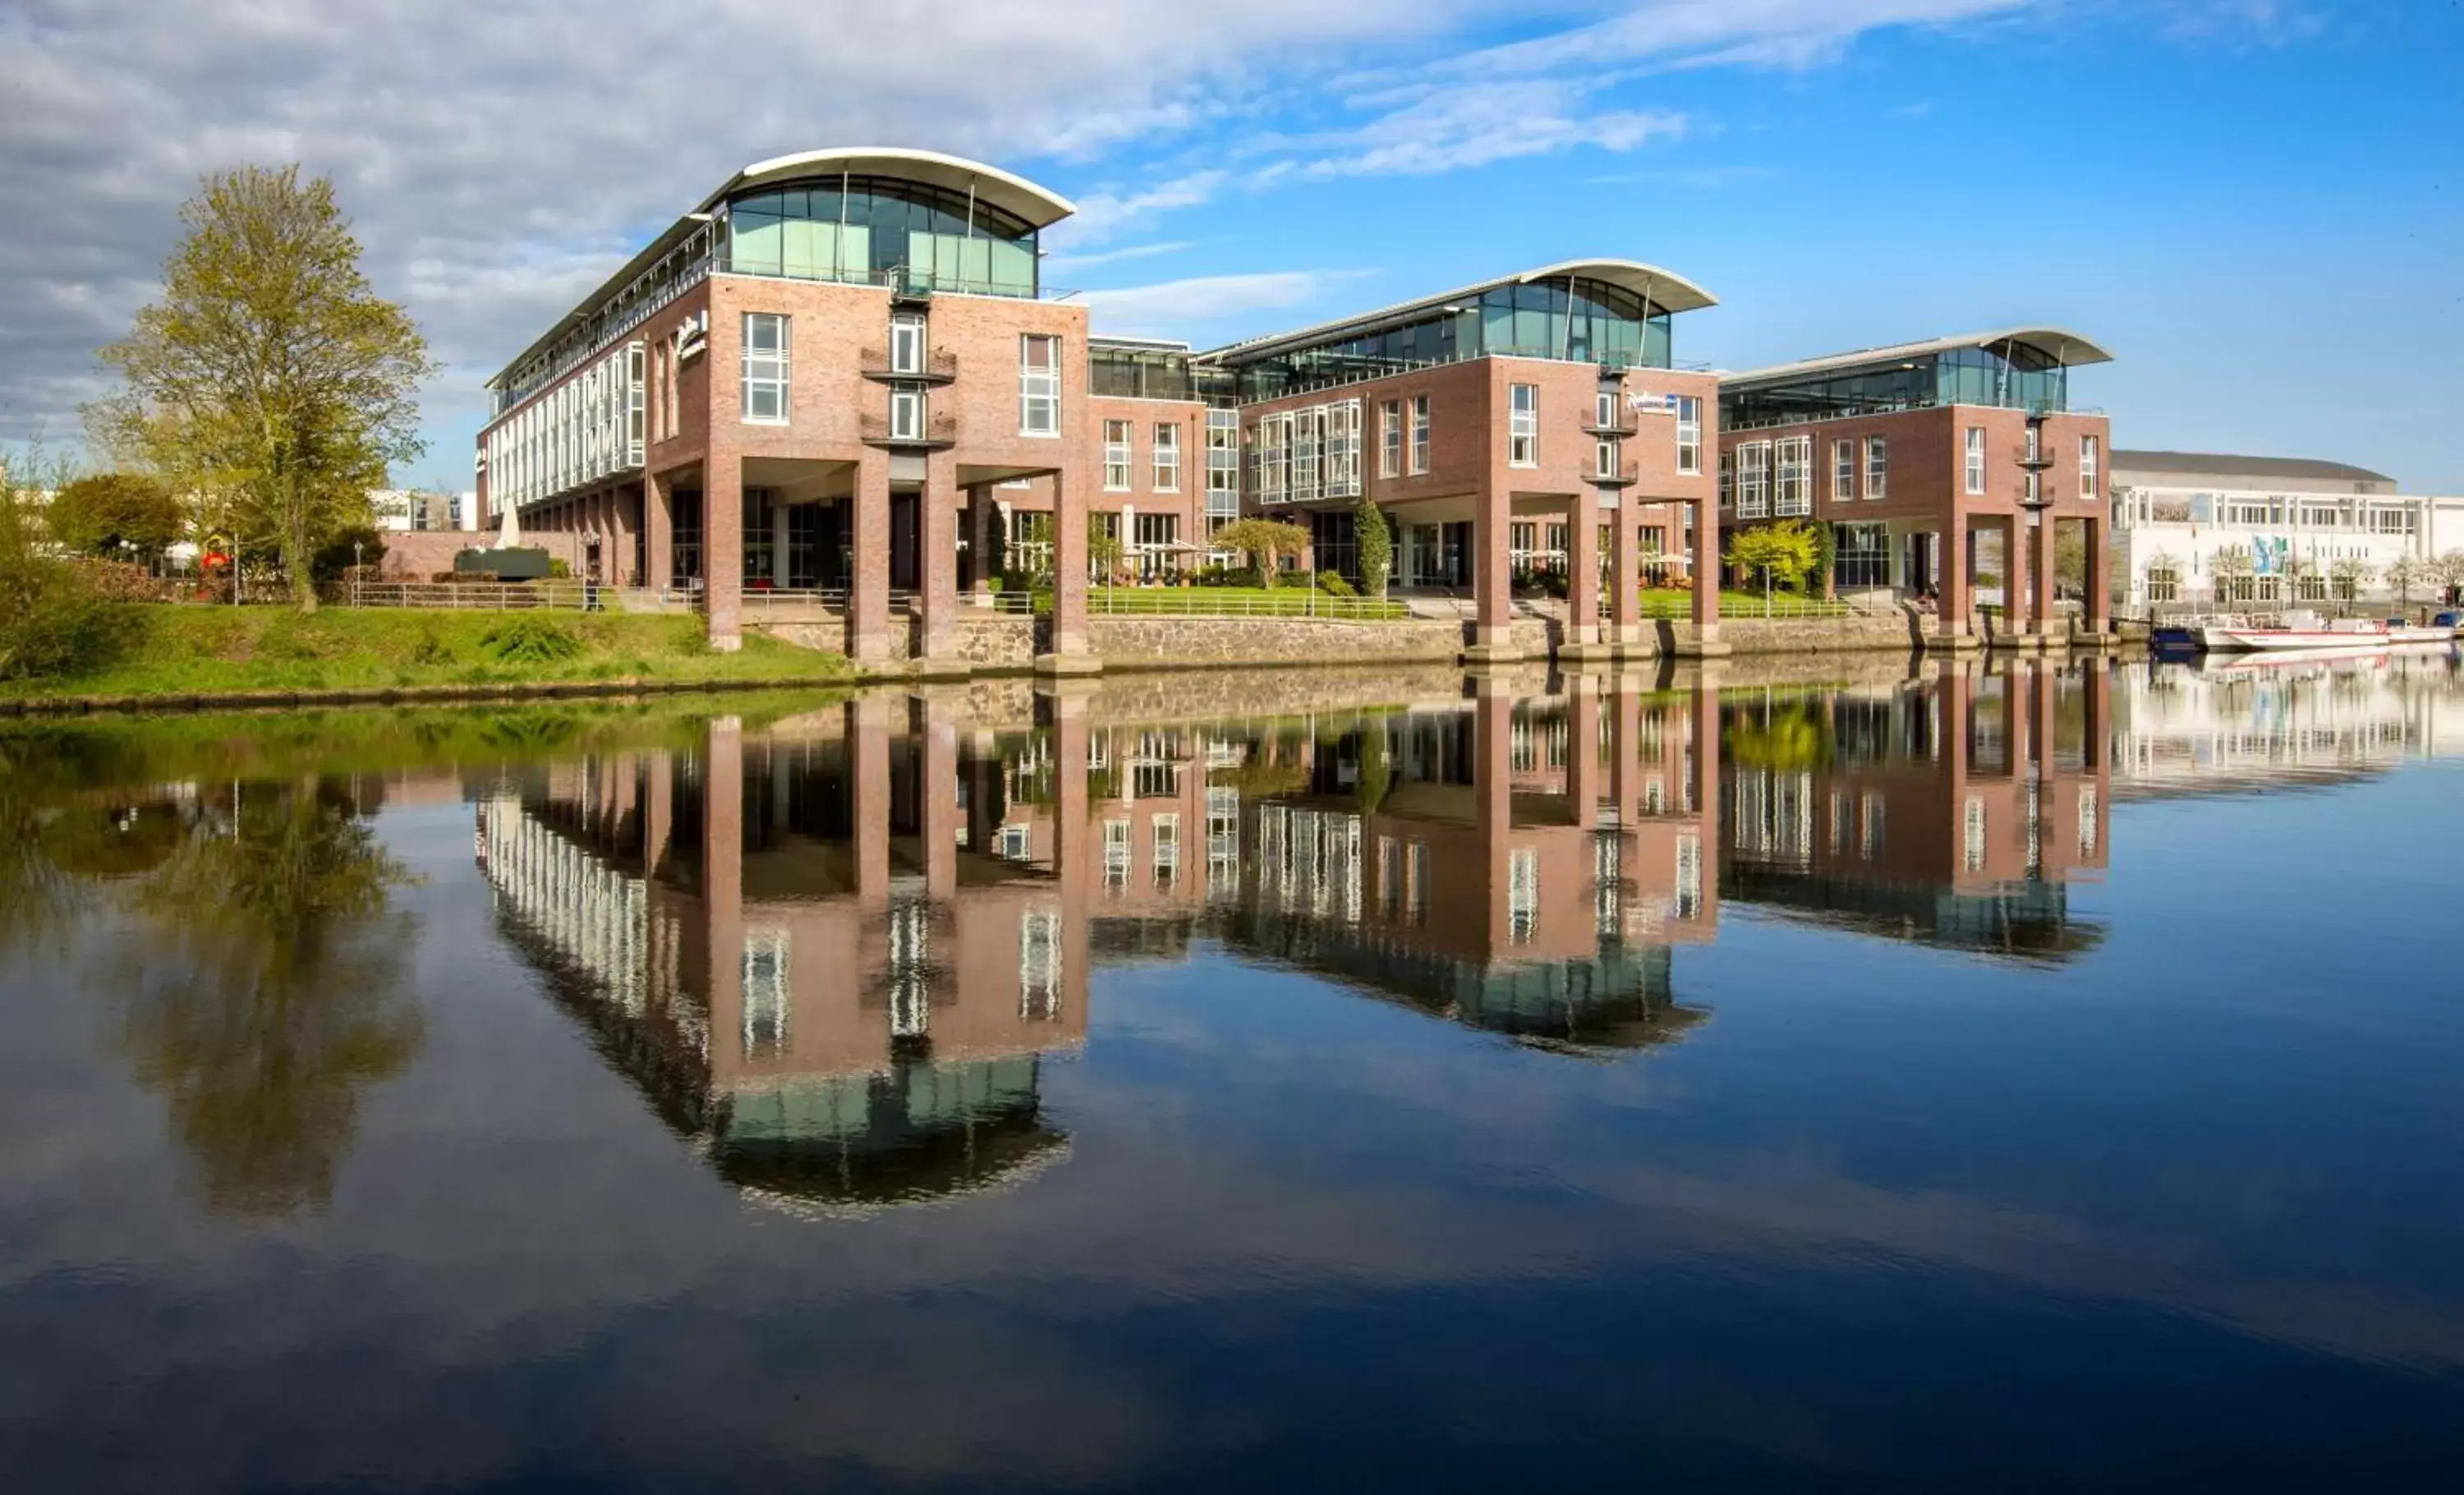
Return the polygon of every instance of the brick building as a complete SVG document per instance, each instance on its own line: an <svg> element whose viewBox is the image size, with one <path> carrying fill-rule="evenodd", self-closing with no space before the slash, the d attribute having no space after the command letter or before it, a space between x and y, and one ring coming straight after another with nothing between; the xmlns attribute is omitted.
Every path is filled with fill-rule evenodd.
<svg viewBox="0 0 2464 1495"><path fill-rule="evenodd" d="M1365 495L1394 514L1401 580L1471 591L1479 647L1506 654L1515 568L1547 555L1568 569L1575 647L1632 638L1640 626L1634 585L1616 586L1601 623L1601 557L1627 578L1679 551L1702 573L1719 546L1708 473L1714 380L1672 367L1669 318L1713 299L1683 277L1625 259L1559 264L1294 334L1199 354L1177 344L1091 336L1083 305L1043 297L1038 234L1073 210L1067 200L998 168L928 151L871 147L806 152L748 165L681 217L492 381L493 414L479 440L479 522L514 504L526 533L577 536L583 571L608 583L679 592L706 610L715 646L735 647L747 592L811 591L845 613L850 657L885 659L898 628L918 659L941 658L966 594L1020 570L1053 579L1047 665L1084 655L1090 533L1119 579L1155 579L1204 557L1209 534L1243 510L1290 511L1311 525L1328 566L1349 565L1350 512ZM1716 592L1699 589L1692 642L1716 643Z"/></svg>
<svg viewBox="0 0 2464 1495"><path fill-rule="evenodd" d="M1726 522L1744 526L1791 517L1832 526L1835 589L1937 599L1939 632L1953 639L1973 635L1972 612L1980 605L2005 605L2019 632L2042 634L2053 623L2059 531L2075 526L2085 547L2080 605L2085 627L2109 627L2110 422L2102 413L2071 406L2068 370L2111 360L2103 348L2075 334L2039 327L1943 339L1843 354L1721 377L1719 504Z"/></svg>

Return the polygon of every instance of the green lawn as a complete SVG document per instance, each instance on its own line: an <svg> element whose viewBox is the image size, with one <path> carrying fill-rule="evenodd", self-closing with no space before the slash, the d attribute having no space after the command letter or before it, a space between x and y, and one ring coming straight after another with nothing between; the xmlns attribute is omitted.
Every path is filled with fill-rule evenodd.
<svg viewBox="0 0 2464 1495"><path fill-rule="evenodd" d="M1770 612L1774 617L1804 616L1842 616L1849 610L1843 605L1821 599L1810 599L1788 593L1774 593L1770 601ZM1642 593L1642 612L1645 617L1691 617L1692 592L1674 588L1645 588ZM1766 601L1762 593L1723 589L1720 605L1723 616L1760 617L1765 613Z"/></svg>
<svg viewBox="0 0 2464 1495"><path fill-rule="evenodd" d="M591 683L628 678L683 683L836 681L847 674L843 659L748 634L740 653L715 653L705 647L703 620L695 616L325 608L306 617L285 607L126 605L119 609L117 640L110 661L82 674L0 683L0 696L171 695L245 692ZM516 621L561 629L579 645L566 658L509 660L488 635Z"/></svg>

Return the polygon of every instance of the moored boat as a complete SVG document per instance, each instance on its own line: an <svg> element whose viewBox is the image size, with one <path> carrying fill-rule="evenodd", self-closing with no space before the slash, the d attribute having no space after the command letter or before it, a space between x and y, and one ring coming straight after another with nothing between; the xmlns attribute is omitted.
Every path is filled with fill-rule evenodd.
<svg viewBox="0 0 2464 1495"><path fill-rule="evenodd" d="M2454 628L2416 626L2398 620L2354 619L2328 620L2308 609L2294 609L2274 620L2225 618L2195 626L2199 648L2209 652L2245 652L2326 649L2365 650L2403 645L2453 643Z"/></svg>

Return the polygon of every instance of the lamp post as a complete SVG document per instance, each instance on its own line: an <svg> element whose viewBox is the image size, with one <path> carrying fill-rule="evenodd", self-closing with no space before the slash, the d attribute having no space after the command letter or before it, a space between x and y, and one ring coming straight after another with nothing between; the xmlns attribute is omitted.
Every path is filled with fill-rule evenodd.
<svg viewBox="0 0 2464 1495"><path fill-rule="evenodd" d="M353 546L354 560L351 593L352 605L355 608L362 605L361 586L363 579L363 541L355 540Z"/></svg>
<svg viewBox="0 0 2464 1495"><path fill-rule="evenodd" d="M584 583L583 607L584 612L596 610L596 588L599 577L601 536L593 525L585 527L581 537L584 547L583 580Z"/></svg>

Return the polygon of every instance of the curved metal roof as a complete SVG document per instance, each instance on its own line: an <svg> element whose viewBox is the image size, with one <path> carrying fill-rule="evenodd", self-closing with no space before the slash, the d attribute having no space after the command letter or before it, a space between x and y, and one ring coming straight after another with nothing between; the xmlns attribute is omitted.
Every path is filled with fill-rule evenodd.
<svg viewBox="0 0 2464 1495"><path fill-rule="evenodd" d="M973 190L978 200L1014 215L1039 231L1075 212L1075 204L1025 179L986 164L933 151L897 147L832 147L776 157L745 166L700 205L704 212L731 196L770 184L842 173L889 177L940 187L958 192Z"/></svg>
<svg viewBox="0 0 2464 1495"><path fill-rule="evenodd" d="M1757 383L1860 367L1953 351L1998 348L2010 343L2029 346L2067 367L2113 362L2111 352L2076 332L2055 327L2029 327L1948 337L1854 351L1721 376L1724 385Z"/></svg>
<svg viewBox="0 0 2464 1495"><path fill-rule="evenodd" d="M1487 291L1515 285L1578 277L1601 281L1644 298L1649 304L1670 313L1698 310L1718 304L1716 296L1678 274L1635 259L1591 258L1565 261L1498 277L1439 295L1425 297L1290 332L1274 334L1211 350L1200 358L1244 360L1293 346L1303 346L1345 335L1356 335L1410 319L1452 302L1474 300Z"/></svg>

